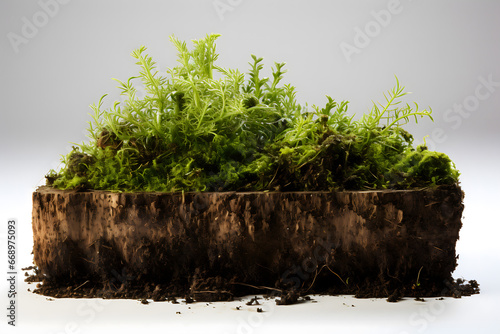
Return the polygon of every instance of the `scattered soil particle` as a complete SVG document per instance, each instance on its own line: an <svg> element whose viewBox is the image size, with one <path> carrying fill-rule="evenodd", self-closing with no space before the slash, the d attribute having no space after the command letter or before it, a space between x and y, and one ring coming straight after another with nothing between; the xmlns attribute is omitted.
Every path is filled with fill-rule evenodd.
<svg viewBox="0 0 500 334"><path fill-rule="evenodd" d="M39 269L35 266L29 266L21 269L24 271L35 270Z"/></svg>
<svg viewBox="0 0 500 334"><path fill-rule="evenodd" d="M254 297L250 300L250 301L246 303L247 306L254 305L260 305L260 303L258 301L259 298L256 296Z"/></svg>
<svg viewBox="0 0 500 334"><path fill-rule="evenodd" d="M449 286L453 294L452 296L456 298L460 298L463 296L469 296L474 294L478 294L480 292L479 285L476 280L473 280L467 281L463 279L459 278Z"/></svg>
<svg viewBox="0 0 500 334"><path fill-rule="evenodd" d="M30 267L22 268L23 271L27 271L25 273L25 282L30 283L37 282L41 282L44 280L44 276L40 274L40 272L37 266L28 266ZM33 271L33 274L29 274L28 271Z"/></svg>
<svg viewBox="0 0 500 334"><path fill-rule="evenodd" d="M400 290L395 290L387 299L388 302L397 302L401 299L401 295L399 291Z"/></svg>
<svg viewBox="0 0 500 334"><path fill-rule="evenodd" d="M290 305L299 303L305 301L302 299L298 299L300 298L300 294L296 291L289 291L281 295L281 299L276 299L276 304L279 305Z"/></svg>

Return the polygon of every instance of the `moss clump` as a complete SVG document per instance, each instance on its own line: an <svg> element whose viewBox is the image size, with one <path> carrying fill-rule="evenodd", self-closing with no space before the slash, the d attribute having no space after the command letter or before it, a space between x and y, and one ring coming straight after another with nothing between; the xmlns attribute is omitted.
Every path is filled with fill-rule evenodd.
<svg viewBox="0 0 500 334"><path fill-rule="evenodd" d="M348 102L337 103L329 96L324 108L314 106L309 110L297 102L295 88L289 84L282 84L284 63L275 63L271 78L261 78L262 59L252 55L249 72L245 75L237 70L226 69L216 66L215 42L219 35L208 35L203 39L194 41L194 48L190 51L185 43L170 37L178 52L179 66L166 70L166 76L160 75L152 58L145 53L146 48L142 47L132 53L141 69L139 76L124 82L118 80L125 102L117 102L109 110L101 110L103 96L97 105L92 105L93 121L89 123L89 142L76 146L63 160L65 166L58 172L51 170L47 176L47 183L59 189L77 188L119 191L195 191L272 190L283 191L406 188L457 183L458 174L449 158L444 154L413 147L413 137L401 127L412 118L431 117L431 111L418 111L418 104L399 106L400 98L406 94L398 81L394 89L387 93L385 104L375 104L370 112L357 121L347 114ZM144 98L139 98L132 82L139 78L147 91Z"/></svg>
<svg viewBox="0 0 500 334"><path fill-rule="evenodd" d="M455 183L458 179L459 173L452 165L448 156L443 153L428 151L425 146L420 146L415 150L409 150L401 161L397 163L391 171L391 175L394 175L393 180L393 184L402 188L420 187L428 185L430 180L430 184L450 184Z"/></svg>

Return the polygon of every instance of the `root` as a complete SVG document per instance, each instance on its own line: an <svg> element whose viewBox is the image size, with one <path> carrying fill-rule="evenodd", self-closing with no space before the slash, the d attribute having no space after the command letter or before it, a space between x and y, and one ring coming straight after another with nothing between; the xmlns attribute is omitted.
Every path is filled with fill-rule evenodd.
<svg viewBox="0 0 500 334"><path fill-rule="evenodd" d="M318 275L325 267L332 273L339 278L342 283L347 287L348 286L346 282L336 273L329 267L327 267L329 266L325 264L318 270L316 270L316 272L312 282L308 289L305 292L309 291L313 286Z"/></svg>
<svg viewBox="0 0 500 334"><path fill-rule="evenodd" d="M239 285L240 285L249 287L260 290L270 290L275 291L282 292L284 291L280 289L263 286L256 286L244 283L236 282L230 284Z"/></svg>

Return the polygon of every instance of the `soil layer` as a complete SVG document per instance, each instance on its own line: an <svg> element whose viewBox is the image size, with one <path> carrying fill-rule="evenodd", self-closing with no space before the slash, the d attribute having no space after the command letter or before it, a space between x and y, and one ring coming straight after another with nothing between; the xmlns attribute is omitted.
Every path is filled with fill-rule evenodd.
<svg viewBox="0 0 500 334"><path fill-rule="evenodd" d="M451 275L457 265L455 247L462 224L463 194L459 185L426 189L403 191L286 192L150 193L116 193L101 191L63 191L43 186L33 193L34 261L38 268L36 273L43 282L37 292L58 297L146 298L164 300L184 296L198 300L230 300L235 296L259 292L281 295L284 302L306 293L355 294L359 297L381 297L396 300L404 296L460 296L479 292L475 280L466 285L461 281L455 282Z"/></svg>

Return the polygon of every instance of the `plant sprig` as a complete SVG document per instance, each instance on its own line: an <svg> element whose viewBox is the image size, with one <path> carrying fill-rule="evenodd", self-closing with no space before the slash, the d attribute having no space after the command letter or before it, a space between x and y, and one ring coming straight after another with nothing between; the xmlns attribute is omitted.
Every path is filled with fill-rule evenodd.
<svg viewBox="0 0 500 334"><path fill-rule="evenodd" d="M409 93L404 91L405 87L400 85L399 79L396 77L396 84L394 88L386 93L383 94L386 102L385 104L374 102L371 112L364 115L361 121L363 125L366 129L373 129L380 126L381 119L386 119L387 123L382 131L383 134L395 125L400 126L409 122L410 117L414 117L416 123L418 123L418 116L422 117L426 116L433 120L432 115L432 109L419 111L418 103L415 102L415 110L408 103L403 107L398 107L401 103L400 99ZM399 123L404 120L404 124Z"/></svg>

